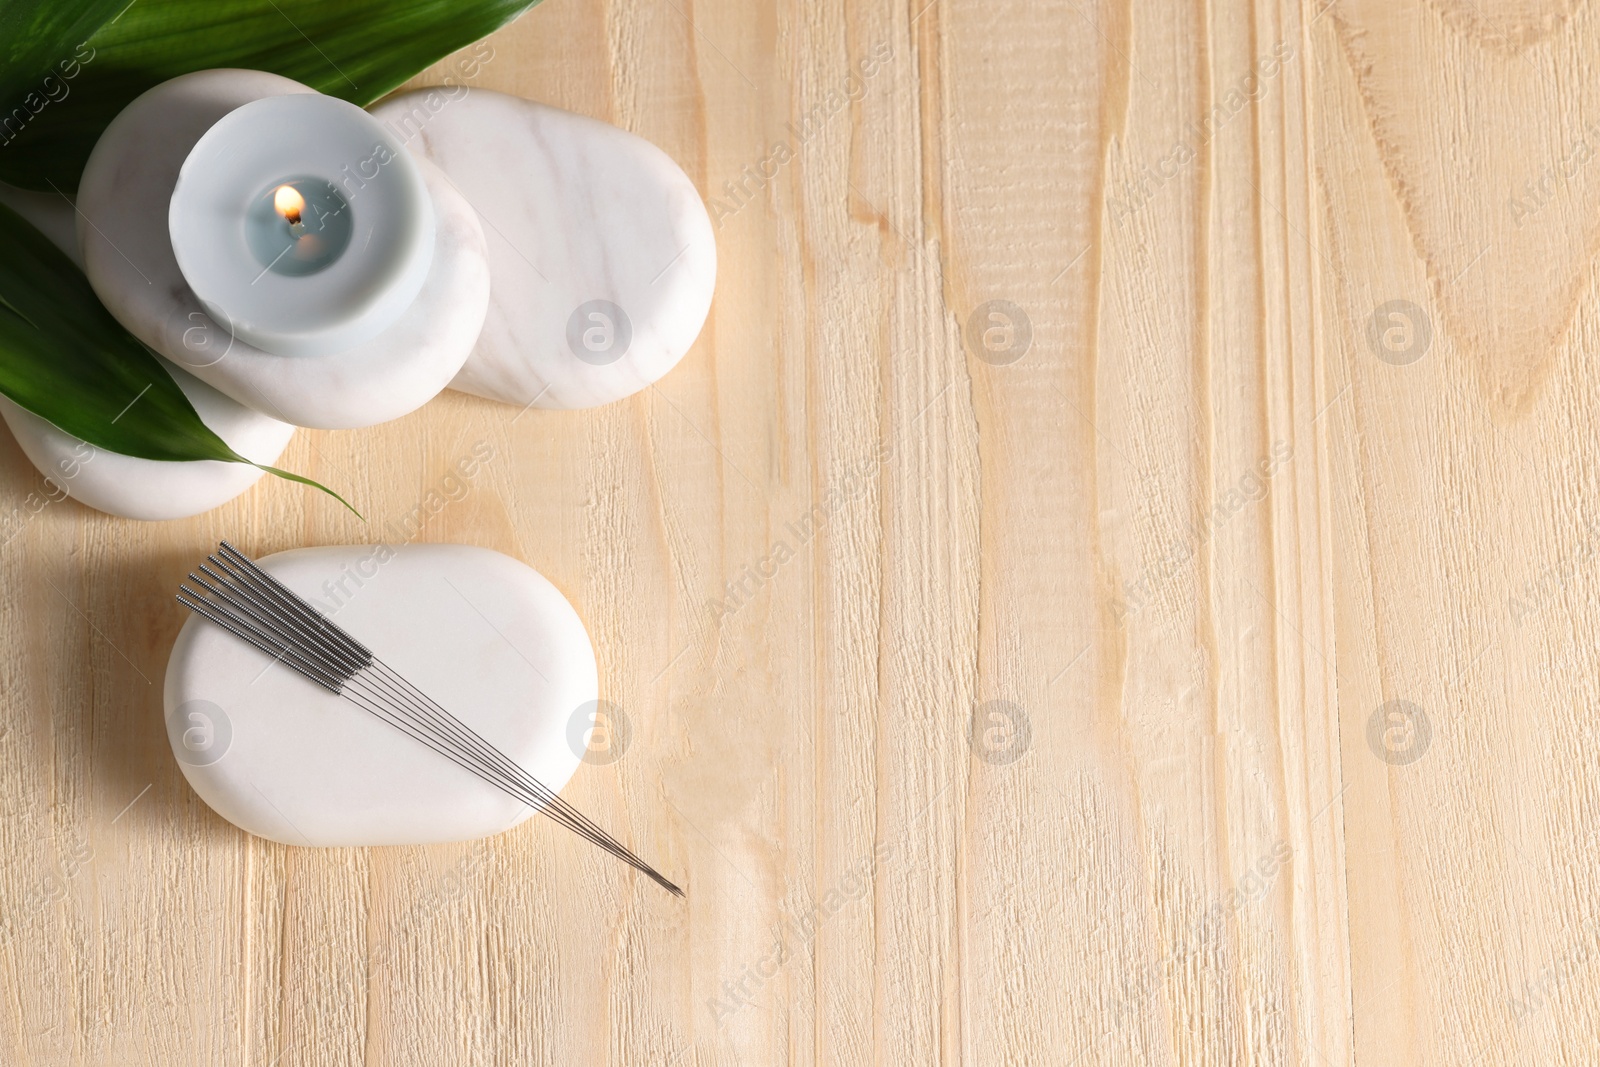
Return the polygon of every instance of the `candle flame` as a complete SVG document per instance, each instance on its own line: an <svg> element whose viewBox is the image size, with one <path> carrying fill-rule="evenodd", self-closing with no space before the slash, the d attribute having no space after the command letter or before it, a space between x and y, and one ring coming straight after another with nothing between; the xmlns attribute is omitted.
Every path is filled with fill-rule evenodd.
<svg viewBox="0 0 1600 1067"><path fill-rule="evenodd" d="M274 197L274 206L276 211L292 225L300 224L305 201L302 195L290 185L282 185L275 190Z"/></svg>

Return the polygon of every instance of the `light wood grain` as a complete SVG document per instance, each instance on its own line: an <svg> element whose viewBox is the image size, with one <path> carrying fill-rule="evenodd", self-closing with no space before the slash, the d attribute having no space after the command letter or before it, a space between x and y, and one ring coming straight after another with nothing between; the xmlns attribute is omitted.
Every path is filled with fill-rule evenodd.
<svg viewBox="0 0 1600 1067"><path fill-rule="evenodd" d="M495 54L473 82L607 119L657 143L684 166L718 214L719 292L702 340L659 387L599 411L525 413L455 394L371 431L300 434L284 463L349 492L370 521L276 481L201 519L148 526L27 499L42 483L13 444L0 445L0 495L24 507L2 549L0 1062L22 1064L1481 1064L1589 1063L1600 1043L1596 685L1599 397L1587 350L1600 332L1593 258L1600 239L1600 27L1591 8L1559 2L1141 3L918 0L901 5L550 1L490 40ZM681 904L545 821L456 847L311 851L249 839L205 808L174 767L161 724L159 681L181 615L169 595L191 560L222 535L261 551L385 538L480 440L496 457L418 536L490 546L531 562L575 602L599 650L603 690L633 728L619 762L581 768L566 795L687 885ZM997 300L1022 310L1032 342L1008 362L1004 318L971 323Z"/></svg>

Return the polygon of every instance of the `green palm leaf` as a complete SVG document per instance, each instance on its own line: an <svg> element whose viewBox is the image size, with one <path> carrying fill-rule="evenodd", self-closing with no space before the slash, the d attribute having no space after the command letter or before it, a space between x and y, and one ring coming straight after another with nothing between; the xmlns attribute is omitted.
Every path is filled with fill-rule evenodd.
<svg viewBox="0 0 1600 1067"><path fill-rule="evenodd" d="M39 94L29 105L39 107L52 95L61 95L64 74L77 71L72 65L75 48L126 7L128 0L0 0L0 101L12 106L22 102L30 91Z"/></svg>
<svg viewBox="0 0 1600 1067"><path fill-rule="evenodd" d="M432 63L494 31L530 7L537 0L132 0L0 0L0 59L11 57L0 73L0 181L36 190L75 189L87 156L104 128L129 101L152 86L186 72L221 67L244 67L275 72L363 106L377 100Z"/></svg>
<svg viewBox="0 0 1600 1067"><path fill-rule="evenodd" d="M159 359L121 326L99 301L87 280L67 256L17 214L0 205L0 392L68 433L108 451L159 461L217 460L250 463L207 427ZM272 473L319 488L349 506L341 497L315 482L265 466Z"/></svg>

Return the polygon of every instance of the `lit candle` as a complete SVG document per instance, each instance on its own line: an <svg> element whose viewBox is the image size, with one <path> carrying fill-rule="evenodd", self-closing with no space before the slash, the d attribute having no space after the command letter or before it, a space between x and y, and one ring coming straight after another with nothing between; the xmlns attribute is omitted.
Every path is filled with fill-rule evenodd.
<svg viewBox="0 0 1600 1067"><path fill-rule="evenodd" d="M250 206L245 221L247 243L255 261L269 271L293 277L302 277L320 272L339 260L349 245L352 232L352 211L333 185L321 179L301 178L279 185Z"/></svg>
<svg viewBox="0 0 1600 1067"><path fill-rule="evenodd" d="M261 99L232 111L201 137L185 160L172 195L168 220L173 250L183 276L210 316L252 346L282 356L323 356L349 350L377 336L410 308L430 270L435 244L435 220L431 200L418 166L384 126L350 103L318 94L299 93Z"/></svg>

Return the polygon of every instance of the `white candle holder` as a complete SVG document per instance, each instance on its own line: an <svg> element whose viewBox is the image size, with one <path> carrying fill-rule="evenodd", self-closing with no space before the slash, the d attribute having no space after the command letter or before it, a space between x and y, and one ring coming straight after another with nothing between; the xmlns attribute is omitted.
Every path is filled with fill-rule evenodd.
<svg viewBox="0 0 1600 1067"><path fill-rule="evenodd" d="M419 166L383 125L354 105L322 94L290 94L257 100L228 113L199 139L181 167L170 201L169 231L175 258L189 286L213 320L231 323L235 337L275 355L312 357L333 355L365 343L392 326L415 300L432 266L436 233L431 199Z"/></svg>
<svg viewBox="0 0 1600 1067"><path fill-rule="evenodd" d="M171 227L174 207L187 216L192 183L175 199L180 176L200 142L227 117L259 101L320 96L296 82L260 71L212 70L181 76L144 93L111 123L90 157L78 189L78 240L87 276L103 303L134 336L239 403L293 425L321 428L355 428L394 419L420 407L446 387L468 357L481 330L489 299L489 271L483 232L475 211L434 166L403 151L378 169L381 176L413 174L432 218L431 230L413 200L382 216L365 189L355 192L355 232L339 261L320 272L260 290L274 299L257 308L257 286L241 302L236 292L211 285L224 266L193 258L188 219ZM337 155L284 157L281 170L265 170L242 184L229 221L230 270L255 261L243 230L250 200L271 182L339 173L348 163L359 176L364 153L352 159ZM391 218L402 233L394 273L375 274L374 300L359 285L332 295L345 261L361 264L362 219ZM286 313L296 310L312 326L299 329ZM407 178L400 193L415 198L417 185ZM196 217L221 210L201 200ZM347 345L348 339L377 328L366 340ZM180 269L175 236L187 261ZM431 257L417 253L431 242ZM359 108L330 101L359 115Z"/></svg>

